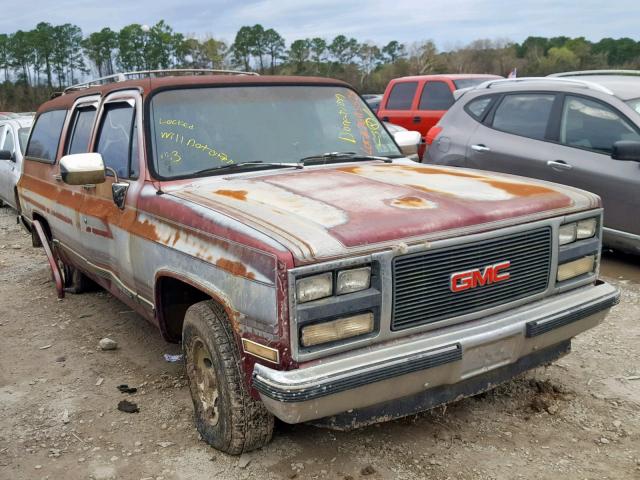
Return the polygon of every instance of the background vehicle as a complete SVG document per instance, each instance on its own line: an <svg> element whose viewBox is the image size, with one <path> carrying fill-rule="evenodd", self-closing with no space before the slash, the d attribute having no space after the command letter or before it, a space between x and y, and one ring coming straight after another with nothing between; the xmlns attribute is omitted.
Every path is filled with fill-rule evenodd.
<svg viewBox="0 0 640 480"><path fill-rule="evenodd" d="M601 322L620 294L614 287L598 280L602 213L598 197L588 192L499 174L462 175L454 168L423 166L404 158L405 147L417 148L419 133L399 131L392 138L354 90L343 82L326 78L204 74L196 69L193 76L179 76L177 72L140 72L73 87L40 107L29 141L19 188L23 221L44 246L61 296L63 283L79 292L89 277L160 328L167 341L181 341L198 430L206 441L224 452L238 454L264 445L271 438L275 416L288 423L313 421L344 429L406 415L483 391L522 372L567 354L573 337Z"/></svg>
<svg viewBox="0 0 640 480"><path fill-rule="evenodd" d="M362 95L362 96L365 100L371 109L377 114L380 104L382 100L383 96L382 94L364 94L366 95Z"/></svg>
<svg viewBox="0 0 640 480"><path fill-rule="evenodd" d="M380 119L402 126L409 130L419 131L424 141L426 135L429 130L454 103L453 92L458 89L474 86L490 79L502 78L496 75L472 74L443 74L441 75L430 75L403 77L391 80L386 89L377 114ZM422 155L424 148L423 146L418 154Z"/></svg>
<svg viewBox="0 0 640 480"><path fill-rule="evenodd" d="M17 189L17 184L20 177L22 166L22 161L33 118L28 116L14 118L7 120L0 120L0 206L4 203L9 204L13 209L19 210L19 205Z"/></svg>
<svg viewBox="0 0 640 480"><path fill-rule="evenodd" d="M640 254L640 224L637 220L640 207L640 76L592 74L562 78L550 77L494 81L486 83L464 94L427 136L428 149L423 162L512 173L565 184L595 192L602 197L605 210L605 245Z"/></svg>

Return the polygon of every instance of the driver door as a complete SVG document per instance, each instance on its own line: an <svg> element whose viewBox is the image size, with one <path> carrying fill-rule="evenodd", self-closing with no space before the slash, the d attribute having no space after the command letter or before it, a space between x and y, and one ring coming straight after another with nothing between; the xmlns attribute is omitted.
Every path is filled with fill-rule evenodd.
<svg viewBox="0 0 640 480"><path fill-rule="evenodd" d="M131 247L131 228L137 217L136 203L143 181L140 177L140 149L142 132L140 128L142 103L139 91L122 91L108 95L98 111L97 126L91 151L102 155L106 171L105 183L83 187L81 219L85 247L89 249L88 255L96 265L96 273L108 281L112 288L119 291L126 297L132 300L137 300L134 277ZM114 185L123 200L120 206L117 201L118 195L114 195Z"/></svg>

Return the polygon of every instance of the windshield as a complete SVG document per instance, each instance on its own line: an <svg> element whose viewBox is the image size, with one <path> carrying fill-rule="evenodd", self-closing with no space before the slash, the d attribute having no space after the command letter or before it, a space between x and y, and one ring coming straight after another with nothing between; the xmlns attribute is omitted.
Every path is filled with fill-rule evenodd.
<svg viewBox="0 0 640 480"><path fill-rule="evenodd" d="M474 87L482 83L493 79L491 78L470 78L466 79L459 79L453 81L456 89L461 89L465 88Z"/></svg>
<svg viewBox="0 0 640 480"><path fill-rule="evenodd" d="M246 162L297 163L305 157L332 152L353 152L360 155L401 156L400 151L372 112L356 93L346 88L333 86L235 86L230 87L197 88L163 91L154 96L151 103L151 126L156 173L165 178L187 177L203 170L225 167ZM206 174L216 174L209 170Z"/></svg>
<svg viewBox="0 0 640 480"><path fill-rule="evenodd" d="M30 127L24 127L18 129L19 144L21 153L24 154L29 136L30 131Z"/></svg>
<svg viewBox="0 0 640 480"><path fill-rule="evenodd" d="M640 98L635 98L637 99L628 100L625 102L629 105L638 113L640 114Z"/></svg>

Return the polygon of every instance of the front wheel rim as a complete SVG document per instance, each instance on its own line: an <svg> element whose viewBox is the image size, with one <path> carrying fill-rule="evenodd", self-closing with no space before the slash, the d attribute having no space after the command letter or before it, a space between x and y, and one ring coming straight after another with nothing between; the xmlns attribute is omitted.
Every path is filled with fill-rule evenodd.
<svg viewBox="0 0 640 480"><path fill-rule="evenodd" d="M209 424L213 426L217 425L219 418L219 393L215 371L213 366L212 357L207 347L201 339L197 338L192 342L190 353L190 360L189 377L198 401L204 420Z"/></svg>

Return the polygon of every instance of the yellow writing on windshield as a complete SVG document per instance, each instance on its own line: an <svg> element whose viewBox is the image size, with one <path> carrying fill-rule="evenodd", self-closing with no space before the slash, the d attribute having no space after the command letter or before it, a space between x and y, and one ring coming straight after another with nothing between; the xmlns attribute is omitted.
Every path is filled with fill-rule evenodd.
<svg viewBox="0 0 640 480"><path fill-rule="evenodd" d="M222 163L229 164L233 164L234 162L226 153L218 151L210 147L206 144L199 143L193 138L187 139L186 146L188 147L205 152L211 157L218 158Z"/></svg>
<svg viewBox="0 0 640 480"><path fill-rule="evenodd" d="M209 146L208 144L199 142L194 138L186 138L182 135L178 133L169 131L162 131L160 134L160 139L176 143L182 145L183 148L193 149L207 154L210 158L214 158L225 164L233 164L234 162L227 153L215 149ZM168 150L160 154L160 158L167 163L174 164L182 161L182 156L178 150Z"/></svg>
<svg viewBox="0 0 640 480"><path fill-rule="evenodd" d="M159 120L159 124L162 125L168 125L181 127L186 129L193 130L194 128L194 124L189 123L183 120L177 119L164 119L160 118Z"/></svg>
<svg viewBox="0 0 640 480"><path fill-rule="evenodd" d="M338 107L338 113L342 121L342 125L337 139L355 144L356 142L355 136L353 135L351 126L352 122L350 121L348 112L346 108L345 100L345 96L337 92L335 95L336 100L336 104Z"/></svg>
<svg viewBox="0 0 640 480"><path fill-rule="evenodd" d="M361 100L355 92L349 91L347 94L350 103L354 111L354 115L356 118L356 122L361 138L363 150L369 155L373 155L373 148L371 144L369 129L366 124L365 116L361 108L362 104Z"/></svg>

